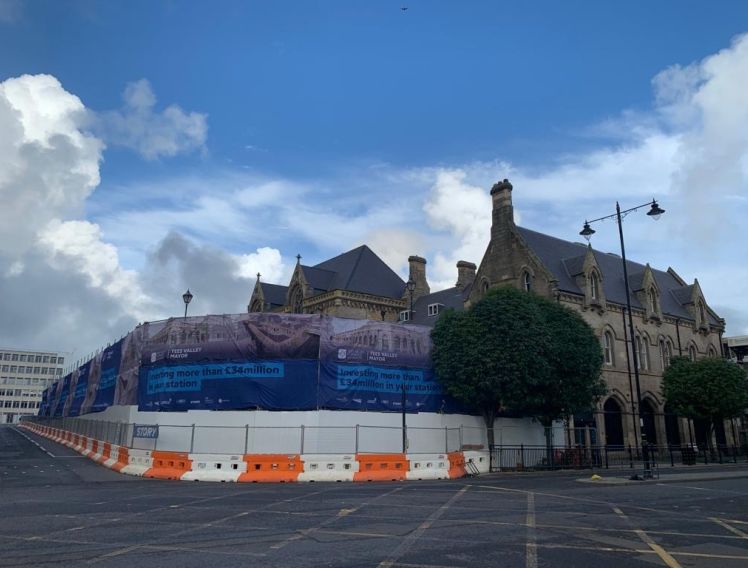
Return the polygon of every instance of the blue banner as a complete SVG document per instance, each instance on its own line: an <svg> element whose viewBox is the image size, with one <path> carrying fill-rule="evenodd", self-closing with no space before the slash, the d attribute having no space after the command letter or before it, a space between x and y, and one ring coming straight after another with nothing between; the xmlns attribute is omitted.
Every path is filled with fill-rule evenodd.
<svg viewBox="0 0 748 568"><path fill-rule="evenodd" d="M53 417L59 417L64 415L63 412L67 402L68 397L70 393L70 386L72 378L72 373L65 376L61 381L61 386L59 389L59 394L54 410Z"/></svg>
<svg viewBox="0 0 748 568"><path fill-rule="evenodd" d="M270 410L310 409L316 407L317 360L260 361L256 360L244 360L218 363L161 365L154 365L141 368L140 379L139 410L170 410L181 411L193 409L241 409L254 408Z"/></svg>
<svg viewBox="0 0 748 568"><path fill-rule="evenodd" d="M81 406L86 396L89 374L91 368L96 358L84 364L72 373L69 396L63 411L63 416L77 416L80 414Z"/></svg>

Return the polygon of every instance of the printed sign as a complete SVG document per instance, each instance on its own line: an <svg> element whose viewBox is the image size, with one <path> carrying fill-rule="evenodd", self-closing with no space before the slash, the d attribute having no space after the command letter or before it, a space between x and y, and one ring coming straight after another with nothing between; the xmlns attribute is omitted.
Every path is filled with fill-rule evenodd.
<svg viewBox="0 0 748 568"><path fill-rule="evenodd" d="M135 424L133 427L133 438L157 439L159 432L159 425L141 425Z"/></svg>

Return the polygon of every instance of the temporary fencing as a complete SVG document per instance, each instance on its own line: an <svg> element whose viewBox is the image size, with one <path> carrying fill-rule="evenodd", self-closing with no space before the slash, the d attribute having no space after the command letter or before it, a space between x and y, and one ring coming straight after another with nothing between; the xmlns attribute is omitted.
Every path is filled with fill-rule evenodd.
<svg viewBox="0 0 748 568"><path fill-rule="evenodd" d="M470 428L406 428L358 425L350 427L293 426L283 427L179 425L151 425L150 437L139 437L144 425L98 421L76 418L45 419L34 417L23 422L20 426L65 445L112 469L128 474L160 479L235 482L354 481L445 479L460 477L471 471L488 472L488 454L485 444L470 443L464 453L462 441L479 442L481 436Z"/></svg>

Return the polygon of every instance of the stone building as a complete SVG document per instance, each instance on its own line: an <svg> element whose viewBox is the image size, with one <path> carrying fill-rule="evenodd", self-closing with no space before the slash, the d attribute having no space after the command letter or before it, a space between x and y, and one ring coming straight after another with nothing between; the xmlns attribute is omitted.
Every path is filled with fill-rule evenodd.
<svg viewBox="0 0 748 568"><path fill-rule="evenodd" d="M445 308L464 309L481 299L490 288L509 285L550 298L578 311L599 337L605 360L603 374L609 390L593 414L574 417L577 430L587 430L585 442L616 446L639 445L643 435L636 419L636 399L626 313L626 289L620 255L598 251L583 243L568 241L517 226L514 220L511 185L506 179L492 187L492 223L488 245L479 266L464 260L457 263L457 280L454 287L431 293L426 276L426 260L417 256L409 257L411 288L365 245L312 267L297 264L288 287L261 283L258 275L248 311L281 311L301 313L324 313L337 316L433 325ZM646 440L656 445L705 443L707 428L673 415L661 393L661 377L672 356L681 355L695 358L720 356L724 321L710 309L697 280L689 284L673 269L662 270L627 260L628 284L630 292L642 401L641 412ZM716 431L716 442L732 444L736 438L734 425L727 423Z"/></svg>
<svg viewBox="0 0 748 568"><path fill-rule="evenodd" d="M517 226L514 221L511 184L505 180L494 185L491 191L493 207L490 241L466 299L466 307L479 300L492 286L510 285L551 298L579 312L600 338L604 359L603 375L609 392L600 403L594 416L575 417L576 427L594 426L596 442L613 446L634 445L642 439L636 417L636 389L630 368L633 363L626 321L626 288L621 257L617 254L598 251L588 245L567 241ZM705 424L693 424L674 415L661 395L661 378L672 356L681 355L695 358L719 356L724 322L708 305L697 280L689 284L671 268L664 271L627 260L627 267L642 399L641 412L647 441L658 445L703 442L706 436ZM727 428L717 428L716 441L731 443L733 437L728 424Z"/></svg>

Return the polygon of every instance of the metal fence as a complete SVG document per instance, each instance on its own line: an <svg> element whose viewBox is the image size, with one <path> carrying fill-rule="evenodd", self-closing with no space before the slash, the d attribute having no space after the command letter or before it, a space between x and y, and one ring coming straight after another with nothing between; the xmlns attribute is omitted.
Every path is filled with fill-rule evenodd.
<svg viewBox="0 0 748 568"><path fill-rule="evenodd" d="M117 445L138 449L183 452L199 454L313 454L402 453L404 438L408 454L446 453L468 449L488 449L485 428L463 426L434 428L420 427L406 427L403 437L403 427L358 425L352 426L254 426L158 425L158 438L140 438L135 435L135 424L71 418L28 417L23 420L49 426Z"/></svg>
<svg viewBox="0 0 748 568"><path fill-rule="evenodd" d="M717 463L748 463L748 447L719 445L711 447L685 446L648 446L646 450L629 446L583 446L566 448L531 445L520 445L516 446L492 446L491 451L491 471L515 471L577 469L626 469L637 470L653 466L674 467L680 465L691 465Z"/></svg>

